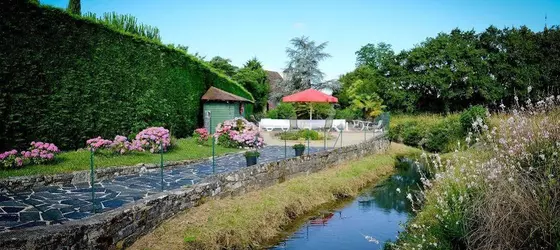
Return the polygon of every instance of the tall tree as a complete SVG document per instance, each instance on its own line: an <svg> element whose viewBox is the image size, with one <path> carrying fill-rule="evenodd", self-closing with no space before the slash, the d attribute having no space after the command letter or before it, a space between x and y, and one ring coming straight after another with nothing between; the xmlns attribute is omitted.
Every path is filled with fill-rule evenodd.
<svg viewBox="0 0 560 250"><path fill-rule="evenodd" d="M308 37L302 36L290 40L292 47L287 48L286 51L289 61L285 70L284 69L285 80L283 93L278 93L276 94L285 95L297 91L313 87L322 82L325 74L319 69L319 63L329 57L331 56L324 51L328 43L327 41L320 44L316 44L315 41L311 41Z"/></svg>
<svg viewBox="0 0 560 250"><path fill-rule="evenodd" d="M267 74L263 68L261 63L257 58L252 58L244 64L244 67L238 70L232 78L246 88L250 92L251 92L255 100L255 107L254 112L262 112L265 108L267 103L270 90L270 84L268 83L268 79Z"/></svg>
<svg viewBox="0 0 560 250"><path fill-rule="evenodd" d="M381 69L381 68L385 61L391 59L394 55L391 45L383 42L381 42L376 45L371 43L364 46L359 50L355 53L357 58L356 59L356 67L363 66L368 66L376 68Z"/></svg>
<svg viewBox="0 0 560 250"><path fill-rule="evenodd" d="M234 76L237 70L237 67L233 66L230 59L219 57L221 56L215 56L209 61L208 62L213 68L217 70L230 77Z"/></svg>
<svg viewBox="0 0 560 250"><path fill-rule="evenodd" d="M81 0L70 0L68 5L67 10L69 12L77 15L81 15Z"/></svg>

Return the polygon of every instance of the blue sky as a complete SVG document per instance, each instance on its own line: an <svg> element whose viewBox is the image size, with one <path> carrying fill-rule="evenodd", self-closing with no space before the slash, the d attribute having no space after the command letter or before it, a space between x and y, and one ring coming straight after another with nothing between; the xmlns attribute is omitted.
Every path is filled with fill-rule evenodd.
<svg viewBox="0 0 560 250"><path fill-rule="evenodd" d="M163 42L187 45L191 53L198 52L209 59L217 55L232 59L233 64L239 66L249 59L255 56L263 63L266 69L280 71L285 67L287 60L285 52L291 38L304 35L318 42L330 42L326 50L332 57L321 63L320 67L327 75L326 79L335 78L354 69L355 61L355 52L362 46L368 43L386 42L392 45L395 51L407 49L440 32L447 32L456 27L481 31L492 24L498 27L526 25L533 30L542 30L544 26L544 16L548 14L548 24L560 24L560 0L403 0L397 1L381 0L348 0L344 1L330 0L310 0L306 1L286 0L235 1L230 0L82 0L82 12L93 12L99 14L113 11L123 14L133 14L143 23L156 26L160 29ZM66 7L68 0L41 0L41 3L62 7Z"/></svg>

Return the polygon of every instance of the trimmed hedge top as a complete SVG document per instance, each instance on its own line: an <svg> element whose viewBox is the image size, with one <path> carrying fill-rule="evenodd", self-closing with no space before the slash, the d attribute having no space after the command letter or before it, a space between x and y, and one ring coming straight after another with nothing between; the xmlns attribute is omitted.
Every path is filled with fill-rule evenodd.
<svg viewBox="0 0 560 250"><path fill-rule="evenodd" d="M0 127L0 150L25 146L35 140L50 141L64 149L82 148L87 139L99 136L110 138L117 134L129 135L149 126L163 126L171 130L172 136L187 137L201 123L202 109L200 98L209 87L213 86L254 101L251 94L240 85L210 68L202 61L184 52L135 35L125 33L51 7L38 6L24 1L8 0L0 2L1 13L0 18Z"/></svg>

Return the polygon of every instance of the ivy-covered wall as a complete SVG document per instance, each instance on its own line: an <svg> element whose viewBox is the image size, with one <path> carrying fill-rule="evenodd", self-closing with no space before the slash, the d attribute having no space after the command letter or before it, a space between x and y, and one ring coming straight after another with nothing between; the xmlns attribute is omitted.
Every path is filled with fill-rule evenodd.
<svg viewBox="0 0 560 250"><path fill-rule="evenodd" d="M143 38L121 32L54 8L40 6L20 0L0 0L0 93L0 150L27 146L31 141L38 140L52 142L64 149L82 148L87 139L98 136L110 138L117 134L128 135L148 126L165 126L177 137L189 136L197 126L201 125L202 113L201 97L210 85L252 100L251 94L238 84L212 70L203 62L185 53Z"/></svg>

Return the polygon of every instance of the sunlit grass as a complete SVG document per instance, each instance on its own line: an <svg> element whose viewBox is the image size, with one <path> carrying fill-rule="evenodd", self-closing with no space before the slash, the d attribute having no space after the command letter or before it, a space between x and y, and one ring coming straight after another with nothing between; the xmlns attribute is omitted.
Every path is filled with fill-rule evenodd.
<svg viewBox="0 0 560 250"><path fill-rule="evenodd" d="M0 178L4 178L12 176L19 176L43 174L69 173L68 172L90 169L90 152L86 150L77 150L79 151L65 152L57 155L57 162L53 164L43 165L37 165L27 166L20 169L0 170ZM212 156L212 147L198 145L194 139L190 138L176 140L178 141L171 151L164 153L164 161L176 161L192 159L197 159ZM122 155L95 155L95 167L99 168L115 166L130 166L142 163L160 163L160 155L146 152L134 153ZM240 151L237 149L226 148L216 145L216 155Z"/></svg>

